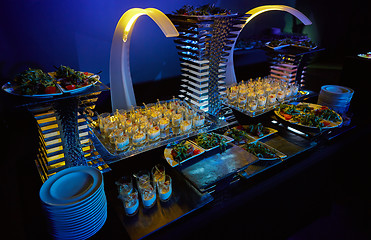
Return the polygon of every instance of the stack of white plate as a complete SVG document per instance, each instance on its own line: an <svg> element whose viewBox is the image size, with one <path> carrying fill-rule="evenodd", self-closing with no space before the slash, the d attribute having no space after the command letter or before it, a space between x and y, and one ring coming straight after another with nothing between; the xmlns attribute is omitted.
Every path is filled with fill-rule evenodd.
<svg viewBox="0 0 371 240"><path fill-rule="evenodd" d="M354 93L355 92L351 89L346 87L334 85L325 85L321 87L321 90L318 99L318 104L326 106L341 114L347 112L348 108L349 108L350 102Z"/></svg>
<svg viewBox="0 0 371 240"><path fill-rule="evenodd" d="M105 222L107 217L107 203L104 190L103 177L100 171L92 167L82 166L78 166L65 169L50 177L42 186L40 190L40 198L50 224L50 231L53 237L57 239L86 239L98 232Z"/></svg>

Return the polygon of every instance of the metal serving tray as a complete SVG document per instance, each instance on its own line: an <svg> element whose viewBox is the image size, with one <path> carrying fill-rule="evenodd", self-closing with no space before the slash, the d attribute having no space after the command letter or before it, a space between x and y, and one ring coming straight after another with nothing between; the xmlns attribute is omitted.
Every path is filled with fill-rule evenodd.
<svg viewBox="0 0 371 240"><path fill-rule="evenodd" d="M201 193L194 188L191 184L184 180L183 176L177 171L171 168L166 168L166 172L172 177L172 188L173 190L171 198L166 202L161 202L157 196L156 204L152 208L148 209L143 208L141 201L137 214L133 216L126 216L124 208L121 201L117 198L118 192L114 183L113 182L120 176L107 176L107 183L104 184L109 186L106 188L107 196L116 213L131 239L141 239L181 218L213 201L213 197L208 193ZM121 172L117 171L116 174Z"/></svg>
<svg viewBox="0 0 371 240"><path fill-rule="evenodd" d="M203 155L206 157L202 158L200 156L200 160L190 165L184 164L178 167L181 173L201 192L206 192L213 188L217 183L229 177L233 177L237 173L244 170L251 164L258 161L257 157L249 153L243 149L233 144L229 143L229 148L224 152L218 153L218 149L213 149L215 150Z"/></svg>
<svg viewBox="0 0 371 240"><path fill-rule="evenodd" d="M113 146L104 140L100 133L100 131L90 126L89 128L91 132L93 142L99 152L108 164L128 158L133 156L156 148L161 147L173 142L178 141L197 135L197 134L212 131L224 127L229 124L209 114L205 113L205 124L202 128L194 129L189 132L181 134L171 134L166 138L152 143L148 142L141 146L130 146L127 151L120 152L116 151Z"/></svg>
<svg viewBox="0 0 371 240"><path fill-rule="evenodd" d="M250 117L256 117L268 112L269 112L274 109L281 104L295 101L299 101L309 96L312 93L309 91L299 91L297 95L289 99L283 100L285 101L277 102L277 103L264 108L265 109L256 109L258 110L252 112L229 103L226 97L223 97L222 99L222 103L227 106L241 113Z"/></svg>

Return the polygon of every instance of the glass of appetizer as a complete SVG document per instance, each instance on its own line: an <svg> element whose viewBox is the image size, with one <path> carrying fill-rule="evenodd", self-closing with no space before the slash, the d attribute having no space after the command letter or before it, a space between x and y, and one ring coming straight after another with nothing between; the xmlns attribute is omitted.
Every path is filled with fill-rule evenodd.
<svg viewBox="0 0 371 240"><path fill-rule="evenodd" d="M159 181L157 182L157 186L159 194L160 201L165 202L169 200L172 194L172 180L170 176L165 174L164 181Z"/></svg>

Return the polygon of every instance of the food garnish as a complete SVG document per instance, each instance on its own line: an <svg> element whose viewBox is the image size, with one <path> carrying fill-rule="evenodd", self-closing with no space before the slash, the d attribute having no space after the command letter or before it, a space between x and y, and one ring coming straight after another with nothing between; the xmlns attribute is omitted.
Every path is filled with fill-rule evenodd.
<svg viewBox="0 0 371 240"><path fill-rule="evenodd" d="M334 111L323 105L320 109L315 109L307 104L300 104L296 105L288 104L281 104L278 109L278 114L285 118L285 120L289 120L300 124L306 126L318 128L322 130L323 127L326 127L332 124L332 122L337 122L341 120L338 114Z"/></svg>
<svg viewBox="0 0 371 240"><path fill-rule="evenodd" d="M55 76L59 83L64 89L69 90L74 90L74 89L83 87L91 84L95 82L97 80L93 77L88 76L89 74L90 73L85 73L77 71L76 71L70 67L61 65L60 67L56 67Z"/></svg>
<svg viewBox="0 0 371 240"><path fill-rule="evenodd" d="M33 69L29 68L29 69L24 71L20 73L15 77L14 81L17 85L17 90L18 90L23 94L27 95L44 94L51 94L56 92L56 87L52 77L40 69Z"/></svg>
<svg viewBox="0 0 371 240"><path fill-rule="evenodd" d="M181 142L174 145L171 151L171 155L173 156L173 159L179 162L180 162L194 155L196 155L200 153L201 152L197 149L195 150L192 144L188 142L184 141Z"/></svg>
<svg viewBox="0 0 371 240"><path fill-rule="evenodd" d="M268 148L259 142L255 142L253 143L248 143L241 146L242 148L251 153L259 158L276 158L279 156L274 151Z"/></svg>
<svg viewBox="0 0 371 240"><path fill-rule="evenodd" d="M185 5L181 8L172 13L175 13L173 14L188 15L206 16L209 15L227 15L231 14L231 11L226 9L224 9L217 7L216 8L214 4L207 4L199 7L195 7L190 5Z"/></svg>
<svg viewBox="0 0 371 240"><path fill-rule="evenodd" d="M199 146L205 149L209 149L219 145L221 151L225 151L227 146L227 144L225 138L218 134L214 133L200 133L194 140L194 142Z"/></svg>

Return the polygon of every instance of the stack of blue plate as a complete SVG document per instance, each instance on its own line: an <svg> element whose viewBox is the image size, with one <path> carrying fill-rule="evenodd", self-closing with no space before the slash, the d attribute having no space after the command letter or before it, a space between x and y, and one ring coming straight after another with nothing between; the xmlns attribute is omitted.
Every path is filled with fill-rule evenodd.
<svg viewBox="0 0 371 240"><path fill-rule="evenodd" d="M107 217L107 203L104 190L103 177L100 171L92 167L80 166L65 169L50 177L43 185L40 190L40 198L50 224L50 231L53 237L57 239L86 239L98 232L105 222Z"/></svg>
<svg viewBox="0 0 371 240"><path fill-rule="evenodd" d="M351 89L346 87L334 85L325 85L321 87L321 90L318 99L318 104L326 106L341 114L347 112L348 108L349 108L350 102L354 93L355 92Z"/></svg>

